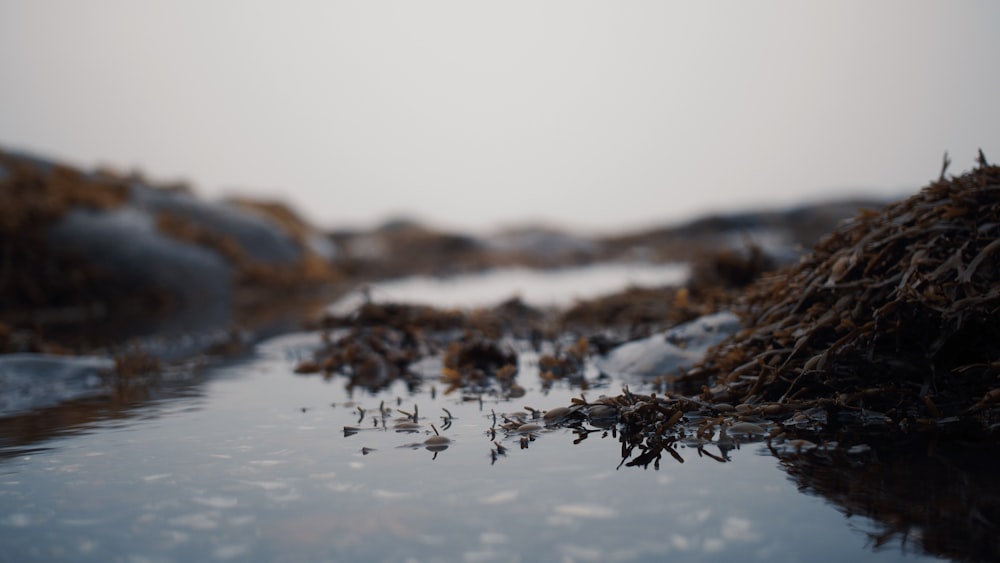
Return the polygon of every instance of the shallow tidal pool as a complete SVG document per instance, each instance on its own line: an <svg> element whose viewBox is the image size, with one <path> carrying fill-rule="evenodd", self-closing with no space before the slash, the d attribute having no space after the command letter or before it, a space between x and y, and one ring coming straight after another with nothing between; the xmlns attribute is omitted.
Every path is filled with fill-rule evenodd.
<svg viewBox="0 0 1000 563"><path fill-rule="evenodd" d="M643 466L629 466L616 428L547 426L529 413L569 405L581 392L578 382L544 383L537 367L538 354L525 345L518 347L518 383L526 393L517 399L444 393L431 360L420 384L398 382L379 392L349 387L345 376L296 375L295 366L321 344L320 333L285 334L258 344L241 357L171 368L172 377L150 396L118 405L113 398L90 397L0 420L0 561L119 561L133 563L180 561L421 561L917 561L944 557L990 559L1000 495L989 468L976 473L949 456L942 461L921 449L916 456L861 447L847 453L780 456L762 437L733 445L678 446L675 453ZM602 374L591 362L586 371L587 398L618 394L626 384L635 392L650 392L642 378ZM528 413L531 432L504 432L497 423L516 412ZM413 432L400 432L395 426L406 412L418 419ZM981 513L968 509L964 494L983 500ZM431 447L424 443L437 432L449 440ZM914 522L913 511L945 515ZM955 529L936 529L942 520Z"/></svg>
<svg viewBox="0 0 1000 563"><path fill-rule="evenodd" d="M194 389L144 405L126 417L94 423L79 432L21 450L9 449L0 466L2 560L147 561L638 561L666 559L690 561L917 560L921 558L894 545L875 551L867 534L874 526L865 518L849 518L819 497L802 494L761 443L748 443L728 453L732 461L724 464L685 448L678 450L685 462L664 458L659 469L620 466L620 444L610 433L592 432L584 439L569 429L539 430L521 448L521 436L488 435L493 413L563 406L580 391L558 385L545 394L527 355L519 379L529 392L519 400L466 401L432 391L433 381L416 390L396 387L375 395L358 390L349 394L341 379L294 375L295 362L320 342L317 334L293 334L266 341L246 357L207 367ZM357 408L376 413L381 403L411 412L414 403L426 429L411 434L378 427ZM452 442L435 453L420 445L431 434L431 422ZM608 394L619 391L622 381L607 381ZM362 429L345 437L344 426Z"/></svg>

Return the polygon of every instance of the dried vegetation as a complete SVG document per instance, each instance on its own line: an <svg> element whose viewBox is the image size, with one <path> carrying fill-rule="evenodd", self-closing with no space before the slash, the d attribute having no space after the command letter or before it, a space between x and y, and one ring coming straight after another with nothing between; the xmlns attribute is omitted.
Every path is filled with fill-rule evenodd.
<svg viewBox="0 0 1000 563"><path fill-rule="evenodd" d="M696 445L699 455L709 455L704 444L723 444L744 432L786 452L829 451L869 442L874 436L888 437L919 431L970 438L995 438L1000 425L1000 287L1000 167L989 165L981 154L978 169L959 177L941 178L914 196L878 211L863 211L822 239L798 264L764 275L727 304L741 316L743 330L711 350L697 367L660 381L668 384L662 396L625 393L597 401L616 410L620 424L623 464L654 467L665 452L680 460L678 444ZM728 258L716 255L713 263L694 272L740 272L752 267L753 259L739 267L719 268ZM594 403L579 400L574 407L593 408ZM716 282L715 287L733 286L728 282Z"/></svg>
<svg viewBox="0 0 1000 563"><path fill-rule="evenodd" d="M875 411L900 426L985 428L995 430L1000 399L1000 351L995 347L1000 330L1000 167L989 165L981 154L978 169L950 180L943 177L911 198L885 207L881 212L863 212L820 241L811 254L796 265L765 277L748 289L738 309L746 329L710 353L702 366L686 375L686 381L704 384L703 399L752 405L778 404L783 411L819 406L827 409L832 424L852 413Z"/></svg>

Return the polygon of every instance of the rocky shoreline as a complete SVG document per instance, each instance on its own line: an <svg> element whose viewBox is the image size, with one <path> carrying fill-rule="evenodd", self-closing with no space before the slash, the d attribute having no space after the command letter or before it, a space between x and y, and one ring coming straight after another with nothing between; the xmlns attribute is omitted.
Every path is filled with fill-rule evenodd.
<svg viewBox="0 0 1000 563"><path fill-rule="evenodd" d="M997 430L997 360L989 346L998 299L994 225L1000 224L1000 174L982 158L978 169L961 176L941 179L911 198L834 226L854 203L710 218L684 225L625 236L587 239L549 230L510 231L489 239L444 232L399 220L368 232L322 233L279 204L244 200L205 203L184 186L156 185L141 177L104 170L86 172L31 156L0 151L0 183L7 213L1 231L4 271L0 304L0 350L7 352L86 352L123 349L138 336L213 334L185 354L222 352L239 346L241 328L260 330L275 318L315 319L315 305L379 279L430 273L437 275L515 265L555 267L642 256L647 261L691 261L693 275L685 286L641 289L577 303L564 311L540 311L514 299L491 310L444 311L401 304L366 304L346 317L327 316L321 323L331 344L298 367L301 373L345 374L374 389L395 378L422 377L409 368L427 357L443 357L440 376L445 387L512 397L517 391L515 367L501 341L512 337L554 345L543 366L550 378L574 377L588 358L626 357L620 348L640 349L642 340L708 315L735 311L743 328L711 350L696 367L645 374L661 392L649 409L630 408L624 423L651 426L658 440L675 411L689 413L694 396L720 416L738 407L727 424L822 411L823 428L835 428L842 421L888 424L897 430L955 428ZM799 261L792 261L825 221L832 231ZM601 400L615 408L636 407L634 393Z"/></svg>

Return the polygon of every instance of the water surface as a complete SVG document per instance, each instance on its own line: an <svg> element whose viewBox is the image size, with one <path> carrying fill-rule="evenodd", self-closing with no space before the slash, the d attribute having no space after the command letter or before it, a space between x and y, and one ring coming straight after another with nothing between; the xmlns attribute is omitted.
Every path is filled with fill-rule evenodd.
<svg viewBox="0 0 1000 563"><path fill-rule="evenodd" d="M539 355L519 343L520 383L528 393L515 400L446 394L432 375L415 387L399 382L380 392L348 387L346 377L294 374L295 365L321 343L319 333L295 333L265 341L241 358L183 368L187 376L140 400L109 406L63 405L74 413L90 406L89 416L49 415L0 419L0 533L3 561L523 561L918 561L935 559L920 547L924 530L910 516L914 502L906 491L927 495L927 510L969 514L946 498L969 494L982 499L981 523L969 517L973 530L995 530L997 491L990 478L946 459L941 481L959 483L958 491L921 482L927 452L880 470L871 448L828 454L770 450L764 441L742 443L733 449L709 443L702 452L688 446L645 467L624 465L616 429L543 428L526 435L495 431L494 418L530 407L543 410L566 405L582 390L566 381L544 386L535 364ZM624 384L643 391L642 380L603 376L590 364L586 373L587 397L618 394ZM937 554L951 557L976 541L945 530ZM419 429L414 433L395 432L392 421L416 407ZM431 424L452 442L433 452L422 443L434 433ZM967 557L987 559L993 546L988 539ZM399 410L382 418L379 408ZM913 480L901 468L915 467Z"/></svg>

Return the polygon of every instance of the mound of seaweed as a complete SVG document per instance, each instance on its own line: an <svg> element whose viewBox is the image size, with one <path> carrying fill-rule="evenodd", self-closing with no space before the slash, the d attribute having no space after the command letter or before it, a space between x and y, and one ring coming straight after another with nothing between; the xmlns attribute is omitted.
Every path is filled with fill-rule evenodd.
<svg viewBox="0 0 1000 563"><path fill-rule="evenodd" d="M940 179L910 198L887 206L880 212L862 212L822 239L800 263L764 277L747 290L738 310L745 329L709 353L702 365L684 376L684 381L704 384L703 399L754 405L779 402L784 412L821 405L832 415L878 412L900 426L997 429L1000 394L1000 256L1000 167L988 164L981 152L977 169L960 176Z"/></svg>

